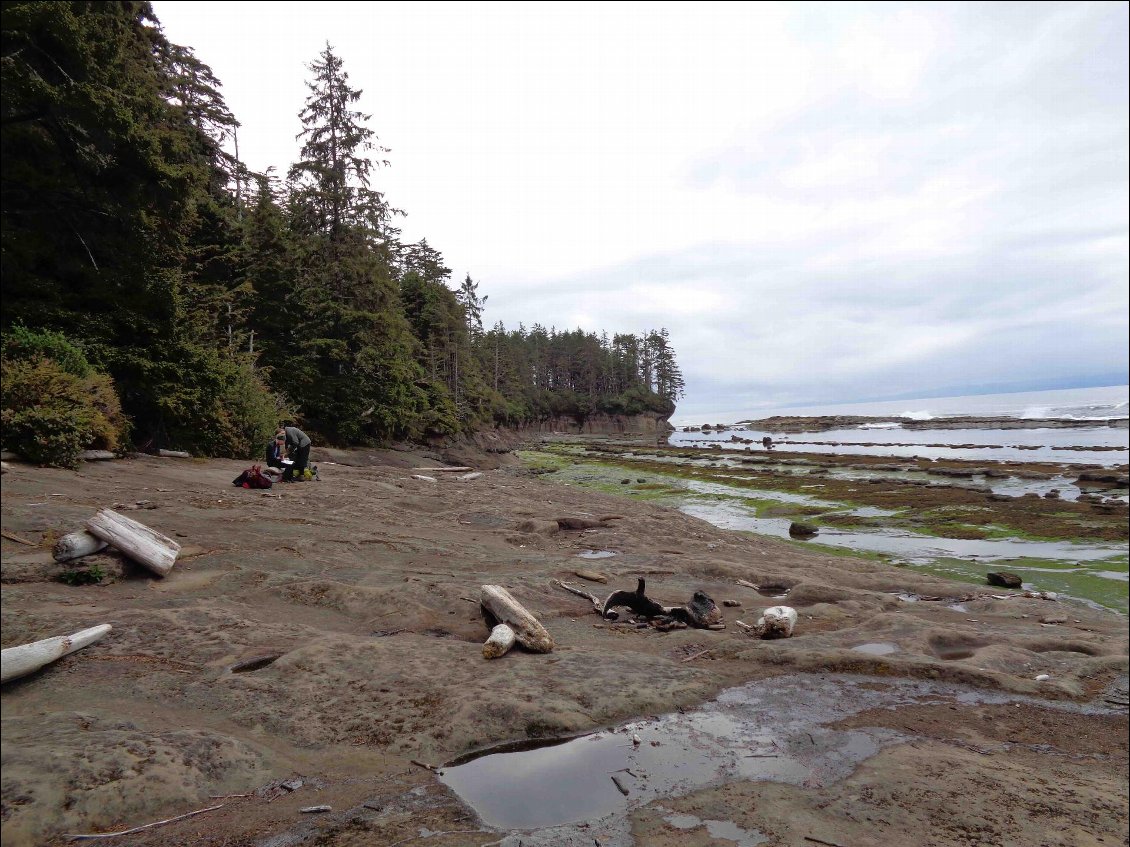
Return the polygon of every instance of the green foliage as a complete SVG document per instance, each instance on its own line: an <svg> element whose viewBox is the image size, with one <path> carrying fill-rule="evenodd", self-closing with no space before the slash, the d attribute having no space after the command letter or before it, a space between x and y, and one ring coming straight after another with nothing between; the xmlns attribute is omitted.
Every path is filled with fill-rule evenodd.
<svg viewBox="0 0 1130 847"><path fill-rule="evenodd" d="M93 371L82 349L70 341L60 332L31 330L21 324L15 324L4 333L2 344L4 358L9 361L28 360L40 356L54 361L64 372L80 378L89 376Z"/></svg>
<svg viewBox="0 0 1130 847"><path fill-rule="evenodd" d="M105 574L100 565L96 564L86 568L82 568L70 569L62 572L59 576L59 581L72 586L78 586L90 584L98 584L105 578Z"/></svg>
<svg viewBox="0 0 1130 847"><path fill-rule="evenodd" d="M57 362L37 352L24 359L2 359L3 381L0 402L5 447L11 449L30 461L49 466L76 467L80 453L88 448L113 449L118 447L127 429L112 382L105 374L92 373L83 378L67 371Z"/></svg>

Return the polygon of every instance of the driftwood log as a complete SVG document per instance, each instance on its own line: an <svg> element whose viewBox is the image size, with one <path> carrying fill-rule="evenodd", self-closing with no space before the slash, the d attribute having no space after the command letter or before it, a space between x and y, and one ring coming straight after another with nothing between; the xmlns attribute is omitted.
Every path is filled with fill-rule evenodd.
<svg viewBox="0 0 1130 847"><path fill-rule="evenodd" d="M483 656L488 659L498 658L508 652L516 642L516 634L511 626L501 623L493 627L489 637L482 647Z"/></svg>
<svg viewBox="0 0 1130 847"><path fill-rule="evenodd" d="M774 606L765 610L756 625L762 639L786 638L791 636L795 627L798 617L797 612L793 608L786 606Z"/></svg>
<svg viewBox="0 0 1130 847"><path fill-rule="evenodd" d="M0 683L25 676L61 658L101 639L112 630L111 624L104 624L77 632L68 636L58 636L14 647L3 649L0 653Z"/></svg>
<svg viewBox="0 0 1130 847"><path fill-rule="evenodd" d="M80 453L78 459L85 461L102 461L113 460L117 458L116 454L108 450L87 450Z"/></svg>
<svg viewBox="0 0 1130 847"><path fill-rule="evenodd" d="M86 522L87 529L94 535L159 575L164 576L172 569L181 547L178 543L140 523L108 509L103 509Z"/></svg>
<svg viewBox="0 0 1130 847"><path fill-rule="evenodd" d="M425 471L437 473L465 473L474 471L474 467L464 466L447 466L443 467L416 467L411 469L417 471Z"/></svg>
<svg viewBox="0 0 1130 847"><path fill-rule="evenodd" d="M62 562L99 552L107 547L107 542L84 530L70 533L59 539L54 546L53 557L56 562Z"/></svg>
<svg viewBox="0 0 1130 847"><path fill-rule="evenodd" d="M483 585L481 589L480 604L492 629L499 624L506 624L513 629L517 643L531 652L544 653L551 652L554 646L552 637L539 621L501 586L495 585Z"/></svg>
<svg viewBox="0 0 1130 847"><path fill-rule="evenodd" d="M765 610L754 626L740 621L734 621L747 635L764 639L786 638L792 636L798 617L795 609L785 606L775 606Z"/></svg>
<svg viewBox="0 0 1130 847"><path fill-rule="evenodd" d="M158 456L165 458L181 458L188 459L193 457L188 452L163 449L159 449L158 452Z"/></svg>

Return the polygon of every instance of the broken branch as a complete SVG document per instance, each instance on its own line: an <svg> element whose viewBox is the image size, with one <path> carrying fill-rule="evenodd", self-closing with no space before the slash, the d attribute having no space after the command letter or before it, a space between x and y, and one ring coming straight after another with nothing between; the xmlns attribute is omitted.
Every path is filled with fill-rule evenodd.
<svg viewBox="0 0 1130 847"><path fill-rule="evenodd" d="M226 804L217 804L217 805L193 811L185 814L118 832L110 833L82 834L68 834L64 836L71 840L80 840L95 839L119 837L160 826L221 808Z"/></svg>

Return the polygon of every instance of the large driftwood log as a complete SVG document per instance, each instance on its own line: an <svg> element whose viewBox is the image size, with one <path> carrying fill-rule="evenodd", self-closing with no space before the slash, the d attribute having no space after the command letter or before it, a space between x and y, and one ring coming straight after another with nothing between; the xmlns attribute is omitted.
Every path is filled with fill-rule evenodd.
<svg viewBox="0 0 1130 847"><path fill-rule="evenodd" d="M104 624L77 632L71 635L54 637L2 650L0 656L0 683L25 676L65 656L99 640L112 630L111 624Z"/></svg>
<svg viewBox="0 0 1130 847"><path fill-rule="evenodd" d="M99 552L107 547L107 542L85 530L81 530L64 536L57 541L54 547L53 555L55 562L62 562Z"/></svg>
<svg viewBox="0 0 1130 847"><path fill-rule="evenodd" d="M158 457L169 458L192 458L191 454L187 452L163 449L158 450Z"/></svg>
<svg viewBox="0 0 1130 847"><path fill-rule="evenodd" d="M482 651L485 658L490 659L497 658L508 652L514 645L516 641L516 635L512 627L501 622L493 628L489 637L483 646Z"/></svg>
<svg viewBox="0 0 1130 847"><path fill-rule="evenodd" d="M178 543L140 523L108 509L103 509L86 522L89 531L123 553L161 576L165 576L172 569L180 549Z"/></svg>
<svg viewBox="0 0 1130 847"><path fill-rule="evenodd" d="M517 642L524 648L533 652L547 653L552 651L554 644L551 636L538 620L502 587L497 585L482 585L479 605L488 613L488 620L492 628L499 623L505 623L514 630Z"/></svg>

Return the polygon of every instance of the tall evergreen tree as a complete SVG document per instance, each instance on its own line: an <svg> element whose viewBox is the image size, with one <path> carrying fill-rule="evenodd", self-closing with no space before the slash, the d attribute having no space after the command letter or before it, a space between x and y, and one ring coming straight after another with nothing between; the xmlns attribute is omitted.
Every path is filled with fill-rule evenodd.
<svg viewBox="0 0 1130 847"><path fill-rule="evenodd" d="M413 339L402 309L394 276L398 244L389 222L394 212L381 193L369 187L373 164L366 151L388 152L376 144L376 134L363 124L371 117L350 108L363 93L350 87L342 61L328 44L310 68L309 95L300 116L303 125L301 158L289 170L291 226L298 244L298 272L296 283L303 311L296 330L300 335L298 361L287 365L290 378L277 385L301 404L303 414L315 429L334 440L350 441L408 435L418 431L426 399L418 384L422 375L412 356Z"/></svg>

